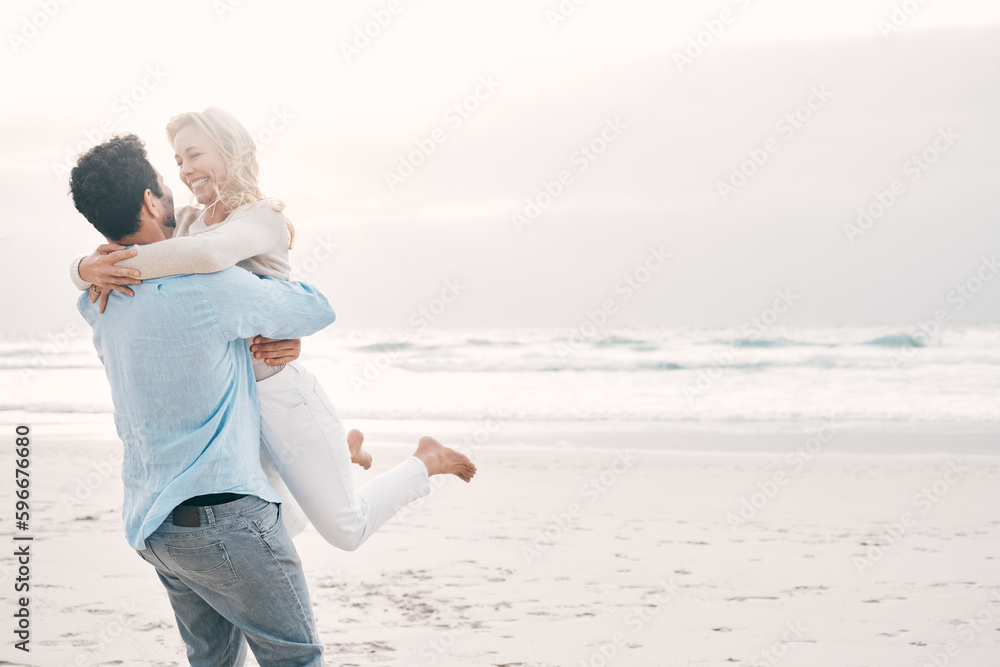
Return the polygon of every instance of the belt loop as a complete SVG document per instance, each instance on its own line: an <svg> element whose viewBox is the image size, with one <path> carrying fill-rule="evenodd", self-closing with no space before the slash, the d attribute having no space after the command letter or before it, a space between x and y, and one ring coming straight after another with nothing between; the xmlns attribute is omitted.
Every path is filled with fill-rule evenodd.
<svg viewBox="0 0 1000 667"><path fill-rule="evenodd" d="M210 527L215 527L215 521L214 514L213 510L211 506L204 506L204 512L205 510L207 520Z"/></svg>

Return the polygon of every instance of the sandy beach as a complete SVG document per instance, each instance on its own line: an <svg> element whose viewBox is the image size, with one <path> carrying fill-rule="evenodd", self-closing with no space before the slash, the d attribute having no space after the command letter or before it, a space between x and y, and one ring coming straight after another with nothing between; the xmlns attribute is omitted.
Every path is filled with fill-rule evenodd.
<svg viewBox="0 0 1000 667"><path fill-rule="evenodd" d="M996 513L1000 461L991 457L865 456L822 451L806 459L807 448L782 454L692 453L623 447L549 447L487 442L473 451L480 472L471 485L445 478L423 502L409 507L354 553L336 551L309 528L294 541L302 557L328 665L656 666L663 665L994 665L1000 650L1000 520ZM120 443L97 415L88 426L38 426L34 451L33 651L23 658L5 642L4 661L33 665L184 665L184 649L165 593L152 570L125 543L121 522ZM372 442L376 466L356 474L359 483L409 454L404 445ZM12 558L2 558L5 599L11 595Z"/></svg>

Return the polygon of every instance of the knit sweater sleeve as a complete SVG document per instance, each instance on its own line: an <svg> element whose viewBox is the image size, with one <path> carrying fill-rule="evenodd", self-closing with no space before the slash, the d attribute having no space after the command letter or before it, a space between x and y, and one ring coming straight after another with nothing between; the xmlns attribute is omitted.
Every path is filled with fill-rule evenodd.
<svg viewBox="0 0 1000 667"><path fill-rule="evenodd" d="M233 266L239 262L271 251L279 241L285 227L284 213L275 210L264 200L251 207L241 207L228 216L224 221L210 226L208 230L194 235L177 236L154 244L136 246L137 253L135 257L120 261L115 265L140 270L140 279L157 278L172 275L213 273Z"/></svg>
<svg viewBox="0 0 1000 667"><path fill-rule="evenodd" d="M86 255L80 255L72 260L70 266L70 277L75 287L81 290L86 290L90 289L91 285L80 277L79 268L80 262L88 256Z"/></svg>
<svg viewBox="0 0 1000 667"><path fill-rule="evenodd" d="M185 206L177 210L177 225L173 232L174 236L185 235L190 224L197 216L197 212L187 206ZM89 255L80 255L71 260L70 267L70 278L75 287L81 290L88 290L92 285L81 277L79 269L81 263Z"/></svg>

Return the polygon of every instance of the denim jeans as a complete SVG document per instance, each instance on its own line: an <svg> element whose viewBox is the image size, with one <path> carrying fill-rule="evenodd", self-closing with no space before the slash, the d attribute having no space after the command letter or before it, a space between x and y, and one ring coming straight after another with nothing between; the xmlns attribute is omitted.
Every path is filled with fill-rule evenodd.
<svg viewBox="0 0 1000 667"><path fill-rule="evenodd" d="M253 495L232 502L198 508L201 527L174 526L170 515L146 540L146 548L136 553L154 567L169 596L179 630L187 646L187 657L192 667L242 666L248 644L261 666L314 667L323 665L323 646L319 641L301 562L283 524L279 504L265 501Z"/></svg>

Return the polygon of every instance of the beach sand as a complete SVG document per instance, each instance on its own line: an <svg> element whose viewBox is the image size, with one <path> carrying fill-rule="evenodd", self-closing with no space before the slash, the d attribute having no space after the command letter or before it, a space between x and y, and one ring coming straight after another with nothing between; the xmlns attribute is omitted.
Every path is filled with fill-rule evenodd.
<svg viewBox="0 0 1000 667"><path fill-rule="evenodd" d="M1000 459L985 457L843 455L821 451L807 461L800 455L659 451L610 441L607 448L533 447L529 436L522 445L486 443L473 453L480 472L470 485L448 477L425 500L406 509L354 553L328 547L311 527L295 540L305 568L328 665L658 666L662 665L971 666L1000 664ZM31 469L33 482L32 653L14 651L8 630L1 660L29 665L185 665L184 651L165 592L152 570L126 543L121 522L120 443L109 428L79 432L71 426L35 429ZM357 470L358 483L402 460L411 449L369 440L376 461L371 471ZM11 548L0 558L4 616L13 608ZM0 496L4 507L12 507L10 483Z"/></svg>

